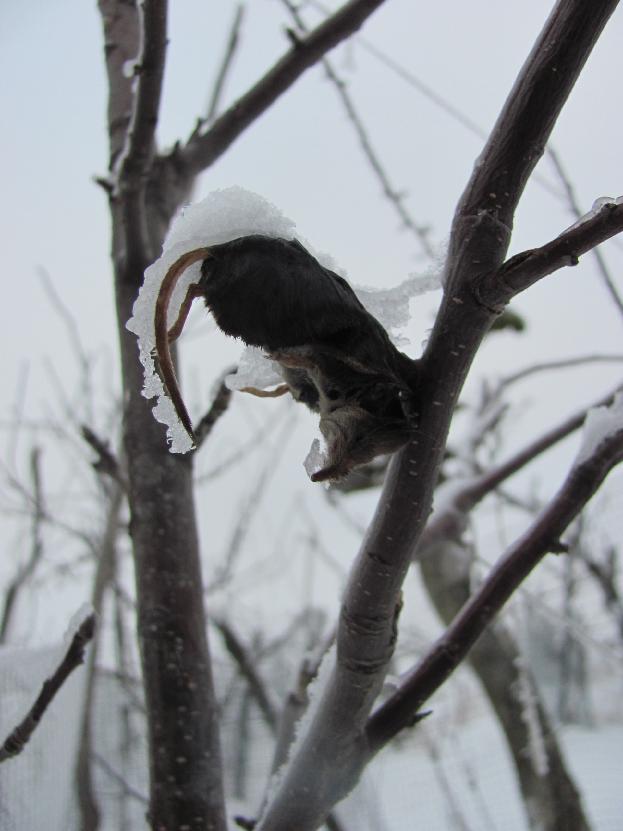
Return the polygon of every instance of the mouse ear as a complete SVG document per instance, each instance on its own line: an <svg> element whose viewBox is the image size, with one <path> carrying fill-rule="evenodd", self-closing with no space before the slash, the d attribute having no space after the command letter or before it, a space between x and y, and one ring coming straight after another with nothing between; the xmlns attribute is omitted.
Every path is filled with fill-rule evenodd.
<svg viewBox="0 0 623 831"><path fill-rule="evenodd" d="M155 306L154 325L156 352L164 387L172 402L178 417L190 436L194 440L192 424L181 395L174 368L169 343L180 335L193 299L201 294L196 285L190 287L182 305L176 321L170 331L168 327L168 310L172 294L182 273L191 265L210 256L210 248L202 247L185 253L170 267L161 283Z"/></svg>

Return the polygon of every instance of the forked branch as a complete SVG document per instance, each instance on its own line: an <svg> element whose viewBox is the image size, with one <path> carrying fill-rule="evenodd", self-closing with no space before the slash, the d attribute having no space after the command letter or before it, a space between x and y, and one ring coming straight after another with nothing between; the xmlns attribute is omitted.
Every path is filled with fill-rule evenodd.
<svg viewBox="0 0 623 831"><path fill-rule="evenodd" d="M390 699L383 704L370 719L366 731L371 753L377 752L398 732L412 723L422 705L444 682L465 657L477 639L522 582L547 553L561 551L561 536L601 485L610 470L623 460L623 426L618 430L605 437L588 457L574 464L560 490L524 535L511 546L431 650L413 670Z"/></svg>

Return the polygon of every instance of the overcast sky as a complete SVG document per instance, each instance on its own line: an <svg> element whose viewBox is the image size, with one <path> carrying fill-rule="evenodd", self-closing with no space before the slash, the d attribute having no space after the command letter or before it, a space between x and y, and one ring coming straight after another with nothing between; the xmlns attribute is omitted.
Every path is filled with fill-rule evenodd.
<svg viewBox="0 0 623 831"><path fill-rule="evenodd" d="M4 0L0 14L0 69L3 122L1 164L5 300L1 328L3 452L23 470L29 435L23 433L16 452L14 433L5 429L18 399L28 419L59 415L58 376L68 394L74 394L79 371L67 330L42 284L42 268L77 322L81 339L94 362L94 382L103 408L91 416L98 429L106 430L105 406L119 393L106 197L92 180L107 170L106 95L101 32L95 1ZM544 0L524 0L418 3L413 0L389 0L369 21L358 38L330 55L344 79L394 187L409 194L405 202L417 222L427 224L441 258L456 203L483 142L367 49L368 43L436 92L485 131L489 130L552 5ZM308 72L278 103L252 126L202 179L196 195L235 183L260 193L287 213L314 248L329 252L357 285L388 287L429 266L413 236L403 229L372 175L333 88L318 67ZM596 352L621 353L622 323L587 256L581 265L546 279L516 303L530 325L527 335L494 335L475 366L472 387L483 374L510 371L535 361ZM555 130L552 140L571 176L581 204L588 212L595 197L623 194L620 80L623 68L623 13L618 11L608 25ZM159 137L162 148L189 134L206 104L236 3L186 0L171 4L170 41ZM610 389L621 372L609 365L539 380L518 392L522 415L508 432L511 444ZM226 91L226 104L243 92L289 45L282 29L289 21L279 0L249 0L243 26L242 41ZM518 216L510 253L545 243L572 222L550 163L543 161L538 168L542 181L529 183ZM184 354L184 376L193 383L189 401L203 407L216 374L240 352L239 345L202 330L198 322ZM415 304L411 353L416 354L432 323L435 298ZM309 489L300 463L312 436L307 434L293 448L289 488ZM613 243L603 248L621 292L623 247ZM236 423L248 430L259 418L244 405ZM225 429L216 457L235 442ZM556 457L559 471L569 459L568 449ZM310 5L308 21L320 19Z"/></svg>

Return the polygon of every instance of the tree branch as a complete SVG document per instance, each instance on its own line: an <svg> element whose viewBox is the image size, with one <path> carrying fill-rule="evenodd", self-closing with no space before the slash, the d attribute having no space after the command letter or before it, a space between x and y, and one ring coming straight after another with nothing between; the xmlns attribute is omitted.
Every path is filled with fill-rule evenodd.
<svg viewBox="0 0 623 831"><path fill-rule="evenodd" d="M473 595L431 650L412 671L396 693L378 709L369 721L366 732L371 753L376 753L403 728L409 726L424 702L438 689L461 662L481 634L521 583L548 552L560 550L560 538L570 523L579 513L603 482L610 470L623 460L623 427L601 441L590 456L574 464L560 490L524 535L509 548L481 586Z"/></svg>
<svg viewBox="0 0 623 831"><path fill-rule="evenodd" d="M373 146L367 131L348 91L346 82L339 76L329 58L322 58L322 65L328 78L334 86L348 118L352 124L363 152L387 199L394 208L405 228L412 232L427 257L432 258L435 253L429 239L429 228L417 224L403 203L404 195L395 189L392 185L381 161ZM288 10L301 33L306 34L308 30L305 25L298 9L291 0L281 0Z"/></svg>
<svg viewBox="0 0 623 831"><path fill-rule="evenodd" d="M32 489L31 548L28 560L11 581L7 588L0 623L0 644L5 643L11 623L16 602L21 591L33 574L43 556L44 550L42 528L46 514L41 477L40 454L40 448L32 447L30 455L30 469L32 481Z"/></svg>
<svg viewBox="0 0 623 831"><path fill-rule="evenodd" d="M420 367L420 381L414 402L418 413L418 429L413 440L392 458L375 515L354 565L345 591L337 637L337 658L309 725L282 777L280 785L259 824L259 831L307 831L318 826L330 806L351 790L370 757L366 734L367 719L380 691L394 647L402 584L410 564L413 550L428 518L454 407L474 356L496 313L479 303L472 292L474 281L500 267L508 245L513 214L522 191L566 98L615 4L615 0L598 0L589 6L582 0L559 0L513 88L458 207L449 244L444 299ZM317 787L311 792L307 783L310 769L317 773Z"/></svg>
<svg viewBox="0 0 623 831"><path fill-rule="evenodd" d="M295 45L250 89L220 116L205 133L194 133L180 152L180 160L192 174L198 174L212 164L238 137L245 129L263 113L309 68L315 64L322 56L360 28L368 18L385 0L350 0L341 8L304 38L296 41Z"/></svg>
<svg viewBox="0 0 623 831"><path fill-rule="evenodd" d="M623 231L623 198L619 201L606 203L544 246L517 254L506 262L496 271L483 277L475 286L475 290L481 302L493 308L502 306L516 295L544 277L563 267L577 265L580 256L593 249L602 242Z"/></svg>
<svg viewBox="0 0 623 831"><path fill-rule="evenodd" d="M277 728L277 716L275 708L269 697L267 689L255 666L253 661L248 651L230 624L223 620L212 618L212 622L222 635L227 650L234 659L252 694L270 730L275 732Z"/></svg>
<svg viewBox="0 0 623 831"><path fill-rule="evenodd" d="M125 145L119 162L119 186L126 191L143 188L153 156L165 63L167 36L167 0L142 0L138 7L140 16L140 50L137 62L133 69L135 83L133 107Z"/></svg>
<svg viewBox="0 0 623 831"><path fill-rule="evenodd" d="M474 478L466 481L464 487L457 492L445 507L433 515L420 538L414 558L418 557L420 552L442 538L455 537L459 536L465 526L465 520L468 513L489 494L541 454L582 426L591 408L611 405L616 391L570 417L535 440L501 464Z"/></svg>
<svg viewBox="0 0 623 831"><path fill-rule="evenodd" d="M553 148L550 143L547 148L547 152L551 160L564 189L570 209L577 220L581 219L582 213L573 188L557 152ZM597 265L598 270L607 289L614 303L623 318L623 301L619 295L610 274L604 258L599 249L597 247L593 252Z"/></svg>
<svg viewBox="0 0 623 831"><path fill-rule="evenodd" d="M216 423L226 411L229 406L231 400L232 392L225 384L225 377L236 370L230 367L222 374L215 397L207 412L204 415L194 429L195 437L195 445L197 449L202 445L209 436Z"/></svg>
<svg viewBox="0 0 623 831"><path fill-rule="evenodd" d="M206 116L199 126L204 123L210 123L215 117L217 112L227 76L231 67L239 43L240 31L245 10L244 4L240 3L236 9L225 51L213 88Z"/></svg>
<svg viewBox="0 0 623 831"><path fill-rule="evenodd" d="M167 0L144 0L139 4L140 22L140 48L138 62L134 68L136 84L130 121L124 147L119 159L117 187L120 194L125 235L125 256L129 262L141 263L151 248L147 213L145 205L145 192L155 149L155 133L158 117L164 70L167 38Z"/></svg>
<svg viewBox="0 0 623 831"><path fill-rule="evenodd" d="M23 720L11 733L0 748L0 763L21 753L51 703L61 687L70 675L84 660L85 647L92 638L95 630L95 615L90 614L81 624L75 633L63 659L53 674L44 682L40 693L27 715Z"/></svg>

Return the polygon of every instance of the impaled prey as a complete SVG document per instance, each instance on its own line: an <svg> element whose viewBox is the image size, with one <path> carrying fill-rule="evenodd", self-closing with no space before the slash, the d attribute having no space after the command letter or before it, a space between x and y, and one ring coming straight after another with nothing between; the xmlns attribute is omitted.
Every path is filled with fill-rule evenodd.
<svg viewBox="0 0 623 831"><path fill-rule="evenodd" d="M353 467L368 462L377 455L395 452L409 440L414 430L413 404L417 383L417 363L395 348L383 326L364 308L346 280L320 264L298 241L258 235L248 235L220 244L195 249L181 256L166 273L156 302L155 321L156 349L163 381L183 425L192 437L192 425L178 388L168 344L180 335L193 298L202 297L223 332L265 350L267 357L279 363L285 384L272 393L248 390L257 394L277 395L289 391L294 398L320 414L320 429L328 447L322 468L311 475L314 482L344 477ZM174 326L167 330L167 310L176 282L187 267L201 259L201 280L190 287Z"/></svg>

